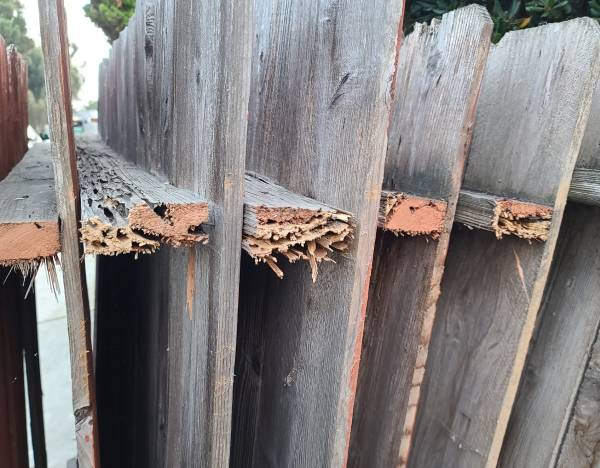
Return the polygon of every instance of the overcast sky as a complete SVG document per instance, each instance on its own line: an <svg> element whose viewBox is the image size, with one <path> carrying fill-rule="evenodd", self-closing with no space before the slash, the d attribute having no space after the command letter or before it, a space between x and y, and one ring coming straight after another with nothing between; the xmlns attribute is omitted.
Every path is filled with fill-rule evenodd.
<svg viewBox="0 0 600 468"><path fill-rule="evenodd" d="M110 46L103 32L92 23L84 14L83 7L90 0L64 0L67 18L69 41L76 44L79 49L73 61L78 67L85 79L83 86L79 94L79 100L75 104L86 103L97 99L98 89L98 67L103 58L107 57ZM24 14L27 24L29 36L39 45L40 41L38 0L22 0L24 7Z"/></svg>

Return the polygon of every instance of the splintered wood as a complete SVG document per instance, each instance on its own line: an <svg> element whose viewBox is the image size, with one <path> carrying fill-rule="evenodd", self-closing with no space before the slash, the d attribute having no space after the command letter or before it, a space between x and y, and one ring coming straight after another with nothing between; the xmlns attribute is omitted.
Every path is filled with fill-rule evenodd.
<svg viewBox="0 0 600 468"><path fill-rule="evenodd" d="M520 202L515 200L498 200L496 204L494 221L492 227L498 239L502 238L503 235L515 235L521 238L537 240L543 241L547 240L552 218L552 208L538 205L531 203Z"/></svg>
<svg viewBox="0 0 600 468"><path fill-rule="evenodd" d="M309 261L313 283L317 279L319 263L323 261L335 261L327 255L334 251L345 251L348 247L348 242L353 236L352 214L333 208L306 197L290 192L267 178L251 173L245 175L244 216L242 247L257 262L265 262L279 278L283 278L284 272L277 264L277 254L283 255L291 264L299 260Z"/></svg>
<svg viewBox="0 0 600 468"><path fill-rule="evenodd" d="M405 235L412 236L425 235L437 240L444 229L444 224L447 208L447 202L440 200L436 200L390 191L382 191L379 218L379 227L392 232L396 235Z"/></svg>
<svg viewBox="0 0 600 468"><path fill-rule="evenodd" d="M51 261L57 255L60 249L59 231L50 147L46 144L38 144L33 147L0 184L0 266L15 267L25 274L35 272L40 263Z"/></svg>
<svg viewBox="0 0 600 468"><path fill-rule="evenodd" d="M192 192L172 186L121 158L108 147L98 141L80 140L78 144L78 162L82 195L82 223L81 232L87 254L115 255L126 253L152 253L159 248L161 242L177 247L208 243L208 237L202 230L202 224L207 222L209 217L208 203Z"/></svg>
<svg viewBox="0 0 600 468"><path fill-rule="evenodd" d="M507 235L512 235L525 239L531 240L546 241L551 224L553 209L548 206L508 199L482 193L466 190L461 190L456 213L455 220L471 228L483 229L494 232L498 240Z"/></svg>

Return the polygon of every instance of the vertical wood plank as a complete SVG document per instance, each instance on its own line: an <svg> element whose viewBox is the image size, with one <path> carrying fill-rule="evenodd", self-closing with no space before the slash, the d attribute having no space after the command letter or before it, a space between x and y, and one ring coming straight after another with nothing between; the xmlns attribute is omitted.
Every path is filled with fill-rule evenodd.
<svg viewBox="0 0 600 468"><path fill-rule="evenodd" d="M335 257L336 264L322 265L316 285L312 283L308 265L286 265L284 281L255 271L258 267L244 261L239 314L245 326L239 328L237 380L232 457L233 466L343 466L346 462L362 333L382 177L399 32L403 10L402 0L344 0L337 2L287 1L264 0L256 2L252 82L249 115L247 169L271 178L289 190L353 213L357 222L355 239L347 254Z"/></svg>
<svg viewBox="0 0 600 468"><path fill-rule="evenodd" d="M600 324L600 314L598 310L598 292L600 285L600 244L597 236L600 231L600 208L570 203L567 208L552 269L552 273L545 294L537 328L527 360L526 366L501 452L500 466L522 467L533 466L554 466L569 423L568 442L561 463L565 466L586 466L590 456L589 440L598 440L586 426L577 410L573 416L573 406ZM578 168L600 169L600 88L597 87L577 164ZM577 448L577 440L586 441ZM587 392L583 383L581 394Z"/></svg>
<svg viewBox="0 0 600 468"><path fill-rule="evenodd" d="M476 103L490 44L492 21L482 6L471 6L447 14L430 26L420 25L405 39L400 50L394 104L389 132L383 188L442 201L448 205L443 220L443 231L437 240L420 237L398 237L390 233L378 232L368 303L350 450L350 466L402 466L406 464L419 394L420 382L425 362L451 229L474 120Z"/></svg>
<svg viewBox="0 0 600 468"><path fill-rule="evenodd" d="M45 468L46 464L39 370L39 362L31 357L33 349L31 337L36 333L35 310L35 301L32 292L26 297L27 287L24 280L8 268L0 268L0 352L0 463L11 468L29 467L28 458L23 360L24 355L27 366L27 387L30 405L30 415L34 460L37 467ZM4 39L0 39L0 181L21 160L27 150L27 129L28 123L27 100L27 65L14 46L4 47Z"/></svg>
<svg viewBox="0 0 600 468"><path fill-rule="evenodd" d="M464 184L465 189L488 193L553 207L553 216L547 242L529 245L526 241L510 237L497 241L491 233L456 229L451 239L437 315L433 330L410 466L455 465L466 466L495 466L520 378L555 247L573 169L579 150L599 70L600 28L596 22L584 18L531 29L509 33L490 51L477 110L473 139Z"/></svg>
<svg viewBox="0 0 600 468"><path fill-rule="evenodd" d="M135 16L115 44L103 73L116 89L103 91L104 113L117 116L115 124L107 123L105 139L129 159L156 173L163 175L173 184L193 190L211 201L214 216L208 229L209 246L178 250L167 248L145 260L144 276L133 264L127 267L139 272L127 289L116 295L112 304L124 301L123 295L152 294L153 300L146 302L148 321L144 325L129 323L136 330L137 344L119 343L122 347L139 346L134 365L142 368L144 384L148 389L143 408L136 412L131 430L136 432L136 446L126 449L135 452L133 459L127 452L127 459L146 466L224 466L228 465L236 331L247 110L250 81L250 62L252 3L248 2L142 0L137 3ZM99 294L107 291L123 263L107 259L99 265ZM109 333L97 336L99 349L110 340ZM99 377L106 386L111 375L105 370ZM110 300L99 305L98 314L112 305ZM122 372L133 363L123 362ZM143 412L153 415L144 419ZM118 466L129 466L123 461ZM133 398L133 392L124 397Z"/></svg>
<svg viewBox="0 0 600 468"><path fill-rule="evenodd" d="M580 468L593 466L597 464L598 454L598 415L600 411L600 400L599 396L600 384L600 340L596 339L591 350L589 362L577 398L572 417L569 424L556 466L562 468Z"/></svg>
<svg viewBox="0 0 600 468"><path fill-rule="evenodd" d="M58 211L61 223L62 263L70 347L73 404L79 468L99 466L98 437L96 422L95 393L91 347L89 307L86 284L82 247L79 240L80 201L72 119L68 41L63 0L39 0L41 34L45 72L47 102Z"/></svg>

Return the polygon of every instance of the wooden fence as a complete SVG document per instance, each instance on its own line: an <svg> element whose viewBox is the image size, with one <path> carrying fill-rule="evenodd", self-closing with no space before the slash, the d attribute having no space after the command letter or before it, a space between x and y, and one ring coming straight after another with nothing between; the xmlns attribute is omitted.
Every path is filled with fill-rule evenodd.
<svg viewBox="0 0 600 468"><path fill-rule="evenodd" d="M79 466L318 466L389 467L593 466L598 445L600 289L600 26L587 17L508 33L497 45L491 45L492 22L485 8L475 5L451 12L402 38L402 0L345 0L327 5L304 0L242 2L138 0L135 14L100 68L100 140L75 140L70 125L67 42L62 0L40 1L52 145L34 146L21 161L11 152L0 186L0 261L34 271L43 259L51 269L59 249L65 274ZM85 279L80 260L84 251L98 256L93 364ZM6 249L7 231L17 225L38 235L35 249L19 237ZM49 167L52 161L56 184L34 168ZM0 289L22 304L16 284ZM16 211L14 187L18 180L21 197ZM0 343L18 352L20 346L7 339Z"/></svg>
<svg viewBox="0 0 600 468"><path fill-rule="evenodd" d="M39 368L37 346L36 315L34 294L29 285L15 274L11 274L12 269L19 269L19 264L6 257L17 239L25 234L19 224L7 225L3 222L14 210L9 197L1 197L0 202L0 218L2 222L0 229L0 275L1 279L0 296L0 455L2 467L29 468L26 414L26 401L28 397L31 436L35 466L45 467L46 462ZM4 40L0 36L0 179L9 183L12 199L18 196L19 184L7 176L18 163L27 151L27 129L28 123L27 100L27 64L12 45L7 48Z"/></svg>

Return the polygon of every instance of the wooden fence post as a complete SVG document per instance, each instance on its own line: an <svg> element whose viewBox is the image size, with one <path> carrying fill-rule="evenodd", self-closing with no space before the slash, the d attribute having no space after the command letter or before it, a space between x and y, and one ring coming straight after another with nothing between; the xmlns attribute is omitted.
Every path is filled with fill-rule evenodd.
<svg viewBox="0 0 600 468"><path fill-rule="evenodd" d="M390 126L383 188L386 192L384 214L377 237L367 311L350 449L350 466L404 466L408 456L419 393L452 224L473 126L477 98L490 44L492 22L485 8L477 5L457 10L447 14L430 26L420 25L405 39L400 50L393 111Z"/></svg>
<svg viewBox="0 0 600 468"><path fill-rule="evenodd" d="M17 261L3 258L3 254L10 250L11 236L3 239L0 257L0 456L0 463L11 468L29 467L28 454L25 401L25 375L23 367L25 358L34 462L36 467L45 468L46 462L41 393L41 386L37 356L33 356L34 347L33 338L37 334L35 316L35 300L26 279L19 277L18 269L25 273L35 273ZM27 63L18 53L14 46L5 47L4 41L0 36L0 180L4 180L9 172L20 161L27 150L27 129L28 123L27 100ZM0 206L10 212L9 206L15 197L0 200Z"/></svg>
<svg viewBox="0 0 600 468"><path fill-rule="evenodd" d="M332 256L338 265L326 264L320 267L318 279L313 285L310 268L305 264L286 265L283 280L244 257L242 267L232 455L232 466L343 466L346 462L359 360L386 145L397 49L401 35L403 5L401 0L343 0L335 3L263 0L256 3L252 85L249 112L248 149L246 163L249 170L268 177L289 190L353 214L356 222L355 237L347 253Z"/></svg>
<svg viewBox="0 0 600 468"><path fill-rule="evenodd" d="M243 183L248 99L250 82L251 2L149 0L137 2L135 15L114 45L108 62L103 66L100 101L102 133L108 144L142 167L167 177L173 184L196 192L211 202L211 217L205 231L209 236L208 246L175 250L168 247L136 264L132 258L102 258L98 270L98 310L99 325L97 338L99 391L110 391L110 367L101 367L100 353L108 346L119 346L124 360L118 373L135 366L141 374L141 384L148 391L124 437L134 436L135 443L119 458L119 441L109 441L105 452L113 466L130 466L131 460L138 466L228 466L229 454L243 200ZM120 419L119 408L102 407L100 411L101 426ZM128 289L115 289L118 273L121 269L131 272ZM143 324L120 319L117 314L107 312L112 309L144 318ZM136 399L135 388L126 388L122 394L126 402ZM124 340L117 344L114 333L122 333ZM149 297L133 304L129 298ZM109 438L111 431L108 427L102 437ZM124 310L130 304L135 310Z"/></svg>
<svg viewBox="0 0 600 468"><path fill-rule="evenodd" d="M455 229L452 235L430 346L410 466L495 466L514 400L554 251L574 165L578 154L600 68L600 28L594 20L580 19L509 33L490 51L481 91L464 187L474 193L489 193L513 200L496 202L497 235L506 237L498 241L492 233L478 230ZM526 241L505 234L531 227L518 222L529 213L551 218L546 242Z"/></svg>
<svg viewBox="0 0 600 468"><path fill-rule="evenodd" d="M600 399L589 394L589 383L598 378L592 367L597 366L598 351L593 349L600 324L599 302L600 298L600 208L569 201L559 238L557 249L540 314L539 324L536 330L502 449L499 467L554 466L559 459L559 466L579 467L587 466L599 440L596 430L598 416L593 410ZM577 165L579 169L600 171L600 86L597 86ZM575 174L572 187L586 188ZM592 370L583 378L589 361ZM578 198L584 204L586 199ZM580 394L576 403L578 389Z"/></svg>
<svg viewBox="0 0 600 468"><path fill-rule="evenodd" d="M80 199L72 121L70 78L70 57L63 0L39 0L40 24L44 60L46 91L57 204L61 225L60 235L62 248L61 265L62 263L69 335L73 401L79 468L100 467L96 417L95 390L90 331L90 316L82 248L79 237L80 217Z"/></svg>

